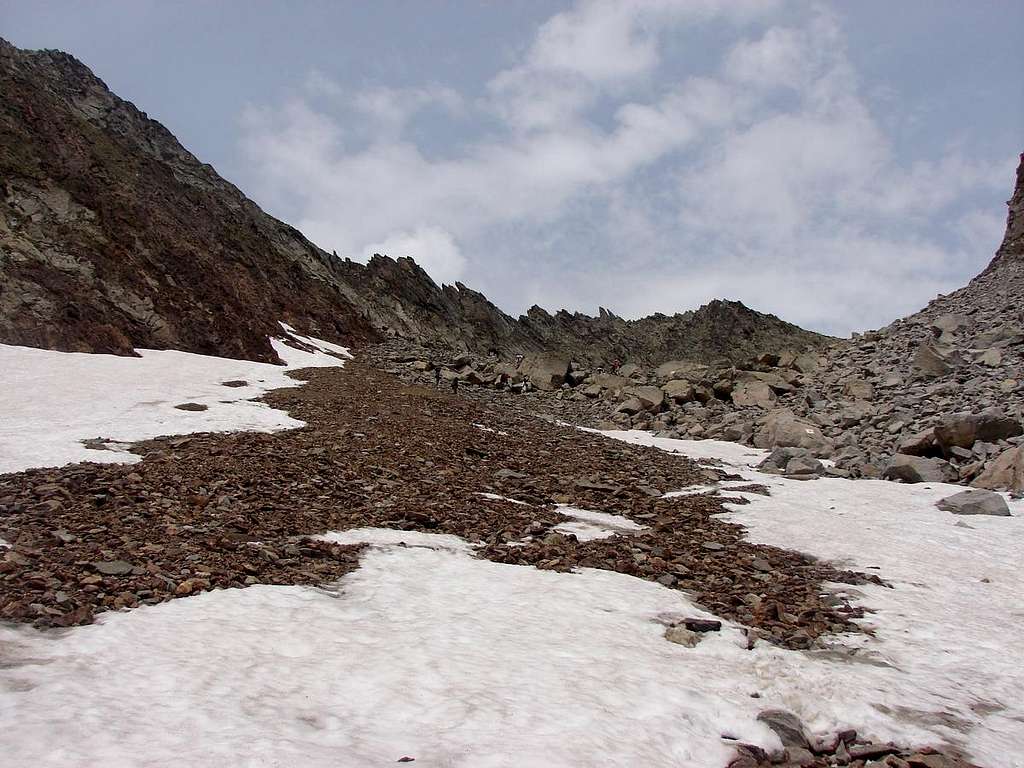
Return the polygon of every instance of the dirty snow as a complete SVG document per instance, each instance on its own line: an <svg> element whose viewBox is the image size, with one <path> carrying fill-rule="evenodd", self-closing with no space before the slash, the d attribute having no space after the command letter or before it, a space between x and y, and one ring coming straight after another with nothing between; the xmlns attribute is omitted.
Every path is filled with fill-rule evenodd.
<svg viewBox="0 0 1024 768"><path fill-rule="evenodd" d="M554 526L552 530L559 533L575 535L580 541L588 541L606 538L616 534L627 535L641 531L647 528L623 516L578 508L570 505L558 504L554 510L559 514L573 519Z"/></svg>
<svg viewBox="0 0 1024 768"><path fill-rule="evenodd" d="M342 361L328 353L349 356L345 347L294 334L298 340L315 348L312 352L300 350L274 338L270 341L286 366L206 356L176 351L138 349L139 358L83 353L66 353L0 344L0 449L0 473L85 461L110 463L139 461L139 457L126 451L130 443L160 436L200 432L241 430L270 431L298 427L304 424L269 406L251 401L274 389L299 385L285 373L298 368L342 365ZM86 448L81 441L96 438L110 439L106 450ZM174 407L187 402L208 406L206 411L185 411ZM222 381L245 380L245 387L224 387Z"/></svg>
<svg viewBox="0 0 1024 768"><path fill-rule="evenodd" d="M705 459L720 457L747 480L769 487L770 497L730 490L728 495L748 498L748 505L728 505L729 519L746 527L752 541L801 551L882 577L893 589L870 585L844 589L859 596L859 603L873 610L865 622L876 630L876 639L853 638L845 645L862 648L861 654L882 665L837 682L834 695L859 699L856 707L868 709L858 727L880 724L881 708L889 707L898 719L965 746L985 766L1024 766L1020 746L1024 741L1024 669L1016 640L1024 634L1024 610L1019 599L1024 590L1024 502L1007 498L1013 517L958 516L937 509L934 502L964 489L960 486L935 483L908 485L872 480L823 479L798 482L750 470L766 453L726 442L669 440L633 431L604 433L609 436ZM820 702L806 701L801 714L813 721ZM865 665L849 664L852 672Z"/></svg>

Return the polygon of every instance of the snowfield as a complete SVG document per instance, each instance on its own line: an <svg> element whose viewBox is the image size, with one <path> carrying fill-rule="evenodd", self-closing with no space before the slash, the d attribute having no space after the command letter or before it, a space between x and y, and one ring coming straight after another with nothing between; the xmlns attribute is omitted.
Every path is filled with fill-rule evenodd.
<svg viewBox="0 0 1024 768"><path fill-rule="evenodd" d="M104 612L93 625L43 633L24 625L0 625L0 717L4 766L377 766L412 757L418 767L549 768L596 765L705 768L726 765L737 739L776 750L779 738L755 719L763 709L790 709L821 737L849 727L874 740L959 745L987 768L1022 768L1019 745L1024 742L1024 673L1016 647L1024 628L1024 502L1009 501L1013 518L956 517L933 504L961 487L839 480L793 481L752 469L765 453L730 443L663 440L641 432L608 432L610 437L720 463L745 480L676 489L672 492L744 495L749 505L728 505L728 519L746 526L750 540L798 550L881 576L889 587L833 585L867 607L875 637L845 635L826 650L799 652L760 643L749 651L741 628L726 621L692 649L666 641L665 626L686 617L714 618L675 589L608 571L553 572L477 559L472 545L456 536L377 529L339 531L321 538L369 545L357 570L324 588L268 586L210 592L125 612ZM282 429L300 424L247 398L296 382L277 366L144 350L142 359L73 355L0 346L0 368L15 378L0 434L0 470L81 460L131 461L132 453L86 450L79 440L99 436L126 442L159 435L219 429ZM561 530L585 537L644 535L644 527L627 518L560 504ZM343 348L304 338L312 353L274 343L290 368L339 364ZM769 487L768 497L730 489L752 481ZM208 403L208 412L177 411L180 402ZM249 382L236 390L220 385L231 378ZM481 492L480 504L506 500Z"/></svg>
<svg viewBox="0 0 1024 768"><path fill-rule="evenodd" d="M274 338L270 341L286 366L159 350L138 350L139 358L83 353L66 353L0 344L0 473L86 461L111 463L139 461L139 457L127 451L129 443L162 436L214 431L254 430L266 432L303 426L302 422L254 400L272 389L301 385L285 373L299 368L343 365L332 353L348 358L348 349L301 335L282 323L288 335L313 349L303 351ZM81 441L100 437L111 441L105 449L87 448ZM207 406L207 411L188 411L174 407L188 402ZM225 387L224 381L246 381L246 387Z"/></svg>

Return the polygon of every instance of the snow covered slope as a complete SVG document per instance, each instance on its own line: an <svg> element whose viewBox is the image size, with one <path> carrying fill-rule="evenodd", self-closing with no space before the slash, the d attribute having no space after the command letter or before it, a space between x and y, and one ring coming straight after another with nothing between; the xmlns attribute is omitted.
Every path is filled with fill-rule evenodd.
<svg viewBox="0 0 1024 768"><path fill-rule="evenodd" d="M66 353L0 344L0 473L85 461L112 463L138 461L138 456L127 452L127 444L160 436L212 431L254 430L269 431L303 426L300 422L253 399L273 389L300 385L286 372L307 367L339 366L349 350L339 346L300 335L282 324L286 337L309 350L286 344L282 338L270 341L286 366L206 356L176 351L138 350L139 358L83 353ZM105 448L87 448L81 441L106 438ZM192 403L206 410L183 410L175 406ZM244 386L224 386L224 382L245 382Z"/></svg>

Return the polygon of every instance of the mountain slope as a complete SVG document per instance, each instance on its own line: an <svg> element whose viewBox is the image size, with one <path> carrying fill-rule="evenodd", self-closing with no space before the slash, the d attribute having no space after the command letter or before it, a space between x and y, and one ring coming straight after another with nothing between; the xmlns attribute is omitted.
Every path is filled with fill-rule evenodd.
<svg viewBox="0 0 1024 768"><path fill-rule="evenodd" d="M714 302L696 312L626 321L604 312L597 318L562 312L552 315L536 307L519 321L505 314L480 294L462 285L438 287L411 259L375 258L365 265L328 255L293 228L273 218L182 147L168 130L113 93L76 58L58 51L23 51L0 39L0 176L3 180L0 237L0 342L58 349L130 354L133 347L168 348L259 360L277 360L267 341L280 319L322 338L356 344L392 335L446 348L506 353L557 350L588 360L746 357L753 352L819 344L824 338L732 302Z"/></svg>

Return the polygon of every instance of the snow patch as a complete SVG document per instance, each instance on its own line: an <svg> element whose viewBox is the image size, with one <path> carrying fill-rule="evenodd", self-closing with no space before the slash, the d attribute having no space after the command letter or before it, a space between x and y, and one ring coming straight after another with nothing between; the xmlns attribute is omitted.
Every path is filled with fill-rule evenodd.
<svg viewBox="0 0 1024 768"><path fill-rule="evenodd" d="M582 509L568 505L560 504L555 507L555 512L561 515L572 518L571 522L564 522L554 526L552 530L559 533L575 535L580 541L588 541L606 538L618 534L626 535L645 530L647 526L642 526L623 516Z"/></svg>
<svg viewBox="0 0 1024 768"><path fill-rule="evenodd" d="M937 737L965 745L980 764L1024 766L1019 746L1024 738L1024 669L1016 650L1016 639L1024 633L1020 596L1024 590L1024 502L1007 498L1013 517L957 516L937 509L934 502L964 489L960 486L937 483L906 485L883 481L823 478L809 484L751 470L765 453L727 442L669 440L634 431L603 433L613 437L703 459L719 457L746 480L768 487L771 496L729 490L751 502L744 505L727 505L728 519L744 526L751 541L802 551L882 578L892 586L836 587L858 595L859 602L873 611L864 621L875 629L876 637L848 637L843 645L884 666L850 665L836 668L832 697L849 701L849 713L860 712L850 725L882 736L901 720L907 727L924 727ZM830 703L807 698L791 707L810 722L821 726Z"/></svg>
<svg viewBox="0 0 1024 768"><path fill-rule="evenodd" d="M286 366L161 350L138 350L139 358L100 354L68 353L0 344L0 450L0 473L86 461L106 463L133 463L140 458L126 450L130 443L167 435L245 430L267 432L303 426L302 422L254 400L272 389L301 385L285 373L292 369L344 365L336 355L348 356L347 348L296 334L285 325L285 330L314 351L300 350L274 338L270 342ZM203 406L206 410L182 410L174 407L188 402ZM82 441L105 438L101 449L87 447ZM246 386L223 386L225 381L245 381Z"/></svg>
<svg viewBox="0 0 1024 768"><path fill-rule="evenodd" d="M495 429L479 423L473 423L473 426L478 429L485 432L494 433L500 436L507 436L508 432Z"/></svg>
<svg viewBox="0 0 1024 768"><path fill-rule="evenodd" d="M492 493L484 492L479 492L476 494L487 499L497 501L503 501L526 506L531 506L525 502L517 500L504 496Z"/></svg>

